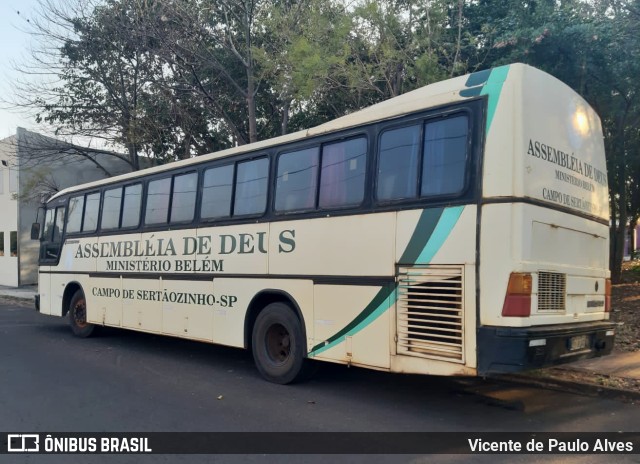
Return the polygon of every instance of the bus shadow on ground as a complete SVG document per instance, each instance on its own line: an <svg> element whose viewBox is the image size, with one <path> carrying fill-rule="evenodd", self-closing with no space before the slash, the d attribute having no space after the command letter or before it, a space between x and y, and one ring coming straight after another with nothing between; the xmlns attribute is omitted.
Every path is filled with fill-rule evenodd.
<svg viewBox="0 0 640 464"><path fill-rule="evenodd" d="M380 398L388 398L408 404L429 397L430 402L453 400L527 413L548 409L553 402L557 408L556 401L550 401L550 395L565 396L564 393L547 391L540 388L517 385L495 379L486 379L475 377L445 377L425 375L398 374L339 364L313 361L315 368L312 376L304 382L286 387L270 384L260 377L253 363L251 352L247 350L180 338L111 327L99 327L94 336L84 339L74 337L66 323L42 325L42 329L56 336L66 337L68 343L80 347L88 345L95 351L126 352L134 357L141 358L150 363L168 363L211 372L206 374L212 376L227 375L243 382L263 382L261 387L268 390L286 388L296 391L320 392L325 391L348 390Z"/></svg>

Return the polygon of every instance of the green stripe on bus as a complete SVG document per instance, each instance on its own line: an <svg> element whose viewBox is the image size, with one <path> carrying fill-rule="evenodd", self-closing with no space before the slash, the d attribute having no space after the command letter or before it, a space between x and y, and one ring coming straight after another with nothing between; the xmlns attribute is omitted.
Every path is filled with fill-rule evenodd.
<svg viewBox="0 0 640 464"><path fill-rule="evenodd" d="M421 254L437 225L444 211L444 208L433 208L423 210L414 231L404 252L398 262L401 264L414 264Z"/></svg>
<svg viewBox="0 0 640 464"><path fill-rule="evenodd" d="M441 247L449 235L462 213L464 206L458 206L445 209L426 243L417 259L415 260L415 264L426 264L430 263L434 256Z"/></svg>
<svg viewBox="0 0 640 464"><path fill-rule="evenodd" d="M412 261L406 264L428 264L451 232L465 207L459 206L445 209L440 208L426 209L422 212L415 229L402 257L406 259L413 257ZM397 299L397 287L389 285L381 288L359 315L342 329L327 340L313 347L308 356L313 357L331 348L344 341L347 336L352 336L366 327L389 309ZM422 248L417 248L420 243Z"/></svg>
<svg viewBox="0 0 640 464"><path fill-rule="evenodd" d="M367 326L388 310L395 298L396 288L390 285L382 288L367 306L359 315L340 331L326 341L315 346L309 354L309 356L314 356L323 352L344 341L346 337L355 334Z"/></svg>
<svg viewBox="0 0 640 464"><path fill-rule="evenodd" d="M497 106L500 96L503 84L506 79L509 69L509 65L504 65L506 66L499 67L492 70L487 81L482 88L480 95L488 95L488 108L487 113L486 134L488 134Z"/></svg>

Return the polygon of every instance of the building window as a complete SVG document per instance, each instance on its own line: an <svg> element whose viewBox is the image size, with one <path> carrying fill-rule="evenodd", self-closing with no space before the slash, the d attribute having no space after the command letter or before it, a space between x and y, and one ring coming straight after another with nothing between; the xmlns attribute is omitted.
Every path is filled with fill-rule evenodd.
<svg viewBox="0 0 640 464"><path fill-rule="evenodd" d="M9 168L9 189L10 193L17 193L18 191L18 173L17 169L13 168Z"/></svg>
<svg viewBox="0 0 640 464"><path fill-rule="evenodd" d="M213 219L226 217L230 217L234 166L232 165L225 166L207 169L204 173L202 193L201 216L202 219Z"/></svg>
<svg viewBox="0 0 640 464"><path fill-rule="evenodd" d="M17 257L18 255L17 236L17 232L15 231L11 231L10 234L10 255L13 257Z"/></svg>
<svg viewBox="0 0 640 464"><path fill-rule="evenodd" d="M0 232L0 256L4 256L4 251L5 247L4 242L4 232Z"/></svg>

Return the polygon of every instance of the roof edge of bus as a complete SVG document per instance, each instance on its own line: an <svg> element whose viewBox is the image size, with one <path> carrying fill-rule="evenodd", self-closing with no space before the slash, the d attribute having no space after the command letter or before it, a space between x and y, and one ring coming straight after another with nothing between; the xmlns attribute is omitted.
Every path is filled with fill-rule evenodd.
<svg viewBox="0 0 640 464"><path fill-rule="evenodd" d="M142 175L150 175L203 163L209 161L244 153L250 153L281 144L303 140L308 137L312 137L332 133L341 130L353 128L387 119L399 117L428 108L424 103L424 98L432 98L446 94L456 95L461 100L465 99L459 95L461 90L469 89L472 76L479 75L483 73L487 75L494 70L507 67L512 70L528 68L537 69L522 63L513 63L436 82L367 107L317 126L292 133L199 156L169 163L98 180L90 183L92 187L98 188L105 185L136 178ZM64 195L87 188L86 183L65 188L51 197L48 201L52 201ZM487 80L480 80L478 84L472 87L482 87Z"/></svg>

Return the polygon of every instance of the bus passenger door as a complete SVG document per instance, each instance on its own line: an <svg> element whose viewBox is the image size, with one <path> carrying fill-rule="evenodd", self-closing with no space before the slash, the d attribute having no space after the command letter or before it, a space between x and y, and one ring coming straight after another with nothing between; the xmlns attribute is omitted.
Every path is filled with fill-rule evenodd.
<svg viewBox="0 0 640 464"><path fill-rule="evenodd" d="M59 256L62 245L62 235L64 224L65 210L65 206L59 206L47 210L46 214L44 231L41 239L39 264L40 264L39 282L40 302L40 312L44 314L55 315L61 315L61 293L57 288L52 288L52 276L55 275L49 272L56 268L59 262Z"/></svg>

